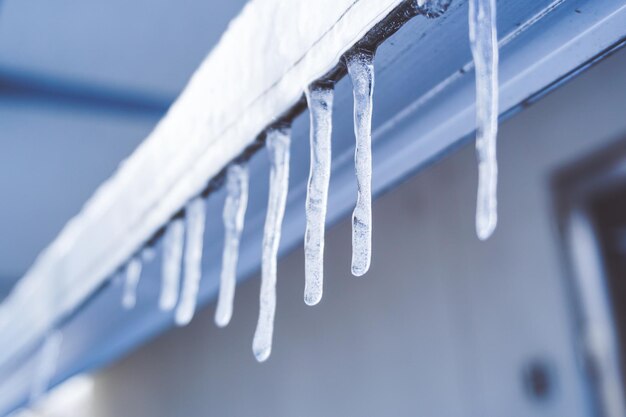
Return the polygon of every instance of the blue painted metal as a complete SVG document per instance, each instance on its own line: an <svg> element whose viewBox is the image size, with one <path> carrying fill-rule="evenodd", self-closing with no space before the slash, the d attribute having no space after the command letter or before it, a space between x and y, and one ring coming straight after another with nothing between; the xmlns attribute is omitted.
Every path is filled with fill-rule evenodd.
<svg viewBox="0 0 626 417"><path fill-rule="evenodd" d="M417 16L380 47L376 60L377 79L374 100L374 191L377 196L470 138L474 130L474 87L467 36L466 2L458 0L443 17L431 21ZM584 69L602 53L620 44L626 33L626 0L609 0L594 2L579 0L556 1L498 1L498 23L502 41L500 78L501 82L501 108L504 115L517 111L526 102ZM159 263L159 259L146 268L140 285L138 307L130 313L119 308L121 288L114 285L106 286L63 326L66 342L55 382L59 382L71 375L106 364L172 325L172 317L158 311ZM333 163L328 218L329 225L339 220L353 208L356 191L353 170L352 98L349 80L338 82L335 103L333 146ZM306 113L294 121L290 191L281 247L282 255L300 245L304 229L304 199L308 167L308 122ZM251 194L240 260L240 276L242 280L255 273L259 266L263 222L267 197L267 158L263 151L251 160ZM211 302L216 294L223 232L220 219L223 191L210 195L204 258L205 271L200 296L202 306ZM0 398L0 410L8 410L22 402L27 388L24 368L4 374L18 384L11 397Z"/></svg>

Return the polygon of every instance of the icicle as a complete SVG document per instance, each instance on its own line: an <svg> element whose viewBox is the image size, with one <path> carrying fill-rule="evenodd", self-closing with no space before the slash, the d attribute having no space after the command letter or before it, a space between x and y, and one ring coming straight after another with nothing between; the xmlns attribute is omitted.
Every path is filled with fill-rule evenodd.
<svg viewBox="0 0 626 417"><path fill-rule="evenodd" d="M176 218L167 226L163 240L162 271L162 285L159 303L160 310L171 311L175 306L178 300L181 270L181 266L184 238L184 221L180 218Z"/></svg>
<svg viewBox="0 0 626 417"><path fill-rule="evenodd" d="M125 269L125 277L122 300L123 307L128 310L134 308L136 304L136 293L142 270L142 263L139 257L135 256L128 263Z"/></svg>
<svg viewBox="0 0 626 417"><path fill-rule="evenodd" d="M304 241L305 261L305 281L304 302L309 305L315 305L321 300L323 291L323 265L325 222L327 207L331 162L331 141L332 121L333 87L327 84L316 84L306 89L306 95L310 116L310 170L308 184L306 204L306 218L307 222Z"/></svg>
<svg viewBox="0 0 626 417"><path fill-rule="evenodd" d="M476 79L476 101L477 135L476 139L477 157L479 165L479 180L477 201L476 228L479 239L484 240L490 237L497 225L497 178L496 141L498 125L498 48L496 28L496 11L495 0L469 0L469 32L470 44L475 65Z"/></svg>
<svg viewBox="0 0 626 417"><path fill-rule="evenodd" d="M240 239L244 224L244 219L247 206L249 174L248 167L244 164L230 165L227 171L226 183L227 195L223 211L223 219L225 230L225 236L219 294L215 317L215 322L220 328L225 326L231 321L236 282L237 263Z"/></svg>
<svg viewBox="0 0 626 417"><path fill-rule="evenodd" d="M31 387L30 396L30 403L34 405L48 390L56 369L63 337L61 331L54 331L48 334L39 352L36 364L35 372Z"/></svg>
<svg viewBox="0 0 626 417"><path fill-rule="evenodd" d="M270 172L270 183L268 205L264 230L262 253L262 277L260 297L260 311L253 342L253 351L256 358L259 362L265 361L271 353L276 300L276 287L277 257L280 239L282 222L286 203L288 188L289 166L290 127L281 127L267 132L267 145L271 165Z"/></svg>
<svg viewBox="0 0 626 417"><path fill-rule="evenodd" d="M197 197L190 202L186 208L186 227L187 231L185 244L184 259L184 278L179 303L176 310L175 319L177 325L182 326L188 324L194 315L197 302L197 298L202 271L201 267L204 233L206 211L205 202L202 197Z"/></svg>
<svg viewBox="0 0 626 417"><path fill-rule="evenodd" d="M352 218L352 275L361 276L368 271L371 260L371 174L372 168L371 147L372 98L374 82L373 53L364 51L355 51L347 57L347 68L353 84L354 106L354 128L356 137L355 166L358 190L357 201Z"/></svg>
<svg viewBox="0 0 626 417"><path fill-rule="evenodd" d="M148 263L154 260L154 259L156 255L154 248L151 246L145 246L141 252L141 258L144 263Z"/></svg>

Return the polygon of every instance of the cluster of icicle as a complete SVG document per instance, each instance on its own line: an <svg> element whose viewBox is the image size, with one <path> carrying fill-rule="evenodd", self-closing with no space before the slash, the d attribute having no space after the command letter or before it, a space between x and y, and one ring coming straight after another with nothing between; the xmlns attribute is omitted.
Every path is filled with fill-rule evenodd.
<svg viewBox="0 0 626 417"><path fill-rule="evenodd" d="M482 240L487 239L494 231L497 221L496 186L497 182L496 142L498 115L498 49L495 18L495 0L469 0L469 35L476 75L476 143L479 171L476 223L477 235ZM304 241L305 263L305 304L314 305L321 301L323 289L324 233L331 168L331 146L333 87L332 82L315 82L305 90L310 117L310 139L311 161L306 200L306 228ZM372 230L371 197L372 160L371 147L372 96L374 84L373 51L356 50L347 54L345 62L352 82L354 95L355 169L357 184L357 198L352 217L352 273L356 276L364 275L370 267ZM187 325L194 316L202 272L201 267L205 221L205 200L200 196L190 201L185 208L185 217L175 217L166 227L163 239L162 282L159 306L164 311L175 310L174 318L177 325ZM290 128L287 124L269 128L266 134L266 143L271 163L269 197L262 247L262 275L259 318L253 341L253 353L258 361L265 361L271 353L276 301L277 259L288 188L289 166ZM227 169L225 184L227 192L223 213L225 236L219 294L214 322L222 328L228 324L232 316L239 248L248 198L249 173L245 162L231 164ZM48 335L41 349L31 388L31 403L39 398L49 387L60 351L62 336L58 330ZM136 292L143 264L155 258L154 248L147 246L129 260L124 269L122 304L127 310L136 306ZM439 15L450 0L418 0L417 4L427 16Z"/></svg>
<svg viewBox="0 0 626 417"><path fill-rule="evenodd" d="M495 19L495 0L469 0L469 38L476 71L476 143L479 171L476 223L477 235L482 240L487 239L494 231L497 221L496 185L497 181L496 144L498 107L498 50ZM306 228L304 241L305 263L305 304L312 305L319 303L323 292L324 233L331 168L331 145L333 90L333 82L315 82L305 90L310 117L310 143L311 161L306 200ZM370 267L372 230L371 197L372 160L371 145L372 96L374 84L373 51L356 50L347 54L345 62L352 82L354 95L355 169L357 181L357 201L352 217L352 272L356 277L365 274ZM202 272L201 266L205 220L205 200L197 196L186 205L184 217L176 217L167 226L163 237L162 282L159 307L165 311L175 310L174 318L177 325L187 325L194 316ZM276 302L277 259L288 188L289 166L290 128L287 124L270 128L266 134L266 144L271 162L269 196L262 247L262 275L259 318L253 341L253 353L258 361L265 361L271 353ZM238 255L248 198L249 173L245 162L231 164L227 169L225 184L227 192L223 213L225 236L219 294L214 322L222 328L228 324L232 316L236 282ZM30 401L36 401L47 389L54 373L62 338L61 333L56 331L49 334L42 347L33 379ZM148 262L155 258L154 248L148 246L129 260L124 269L122 305L129 310L136 305L136 292L144 262ZM417 0L424 14L435 16L443 11L449 0Z"/></svg>
<svg viewBox="0 0 626 417"><path fill-rule="evenodd" d="M477 235L483 241L494 232L497 220L496 188L497 180L496 143L498 108L497 64L498 54L495 20L495 0L469 0L470 44L476 70L476 84L477 132L476 143L479 171L476 223ZM306 211L306 227L304 241L305 265L304 303L311 305L319 304L323 293L324 234L331 169L331 141L334 86L329 80L310 84L305 91L310 117L310 169L305 207ZM356 205L352 215L352 275L363 276L370 268L372 231L371 190L372 168L371 141L374 78L373 51L353 50L345 56L346 69L352 81L354 98L355 170L357 185ZM290 127L286 124L267 129L266 142L270 163L269 195L262 247L260 310L253 342L253 353L258 361L265 361L271 353L276 301L277 260L282 224L287 198L289 171ZM200 282L202 250L205 219L205 203L203 197L195 197L185 208L185 216L173 219L166 227L163 239L162 289L159 304L163 311L175 310L175 324L186 325L193 319ZM223 212L225 236L220 283L215 322L220 327L227 326L232 316L236 282L238 253L248 198L249 173L245 162L231 164L227 169L225 183L227 194ZM145 248L140 254L132 258L125 267L125 281L122 303L125 308L133 308L136 303L136 290L143 262L154 257L151 248ZM438 14L441 1L431 1L432 10L424 9L426 14ZM427 8L429 4L419 0L418 6Z"/></svg>

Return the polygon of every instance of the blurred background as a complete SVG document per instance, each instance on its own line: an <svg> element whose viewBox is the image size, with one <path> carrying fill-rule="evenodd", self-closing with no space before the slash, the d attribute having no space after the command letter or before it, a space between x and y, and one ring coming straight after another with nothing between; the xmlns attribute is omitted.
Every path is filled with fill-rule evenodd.
<svg viewBox="0 0 626 417"><path fill-rule="evenodd" d="M493 237L482 243L474 234L475 189L477 173L473 143L467 143L374 200L373 264L365 278L350 276L350 220L346 218L327 231L325 293L321 304L313 308L302 303L304 261L301 243L279 263L277 316L272 358L259 365L249 350L258 312L258 275L238 286L232 323L223 330L213 326L214 301L205 306L189 326L151 334L149 340L96 370L82 373L55 387L47 397L15 416L75 417L212 415L221 416L623 416L623 369L620 362L626 345L626 284L626 87L626 51L621 50L501 123L499 139L499 225ZM245 1L230 2L149 0L128 2L4 0L0 5L0 283L5 296L39 253L126 156L145 138Z"/></svg>

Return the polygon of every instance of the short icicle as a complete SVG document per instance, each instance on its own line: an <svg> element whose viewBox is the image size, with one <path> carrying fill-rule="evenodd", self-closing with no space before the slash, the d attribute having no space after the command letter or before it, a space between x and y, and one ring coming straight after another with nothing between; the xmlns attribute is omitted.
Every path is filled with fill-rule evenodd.
<svg viewBox="0 0 626 417"><path fill-rule="evenodd" d="M306 95L310 117L310 169L306 201L306 227L304 241L305 263L305 281L304 300L307 305L315 305L320 302L323 292L324 237L331 167L331 135L332 127L333 85L329 83L318 83L309 87L306 91Z"/></svg>
<svg viewBox="0 0 626 417"><path fill-rule="evenodd" d="M232 316L234 296L235 294L237 266L239 248L248 198L249 171L247 165L242 163L230 165L227 170L226 181L227 196L225 202L223 212L223 219L225 231L225 235L219 293L215 317L215 323L220 327L224 327L229 323Z"/></svg>
<svg viewBox="0 0 626 417"><path fill-rule="evenodd" d="M159 302L160 309L164 311L170 311L175 307L178 300L181 272L185 226L183 218L175 218L167 226L163 240L162 271L162 284Z"/></svg>
<svg viewBox="0 0 626 417"><path fill-rule="evenodd" d="M59 358L63 337L61 331L56 330L47 335L39 352L35 366L35 371L31 386L29 398L30 404L34 404L47 392L50 387L51 380L56 371L58 358Z"/></svg>
<svg viewBox="0 0 626 417"><path fill-rule="evenodd" d="M177 325L182 326L186 325L191 321L194 316L202 271L201 266L203 246L206 211L205 200L201 197L196 197L186 206L186 238L184 252L184 276L179 303L176 310L175 317L175 321Z"/></svg>
<svg viewBox="0 0 626 417"><path fill-rule="evenodd" d="M145 246L141 252L141 258L144 263L148 263L153 261L156 256L155 249L151 246Z"/></svg>
<svg viewBox="0 0 626 417"><path fill-rule="evenodd" d="M372 98L374 83L373 52L359 50L349 54L346 58L348 71L353 84L354 106L354 127L356 139L355 160L355 167L358 191L356 207L353 212L352 221L352 274L356 276L362 276L369 270L371 259L371 240L372 236L371 216L371 186L372 168L371 145L371 127L373 102Z"/></svg>
<svg viewBox="0 0 626 417"><path fill-rule="evenodd" d="M469 32L470 44L475 65L476 81L476 118L477 122L476 145L479 168L479 176L476 219L476 229L479 239L484 240L490 237L495 229L497 222L497 181L498 171L496 155L496 143L498 124L498 48L496 26L496 9L495 0L469 0Z"/></svg>
<svg viewBox="0 0 626 417"><path fill-rule="evenodd" d="M262 276L260 296L260 308L258 321L253 342L253 353L259 362L265 361L271 353L276 300L276 286L277 258L280 239L282 222L287 198L289 173L290 127L282 126L268 131L266 141L271 165L270 170L269 198L264 231L262 251Z"/></svg>
<svg viewBox="0 0 626 417"><path fill-rule="evenodd" d="M122 301L122 306L128 310L135 307L137 299L137 289L141 274L142 268L142 262L139 256L135 256L131 258L126 266L124 274L125 274Z"/></svg>

